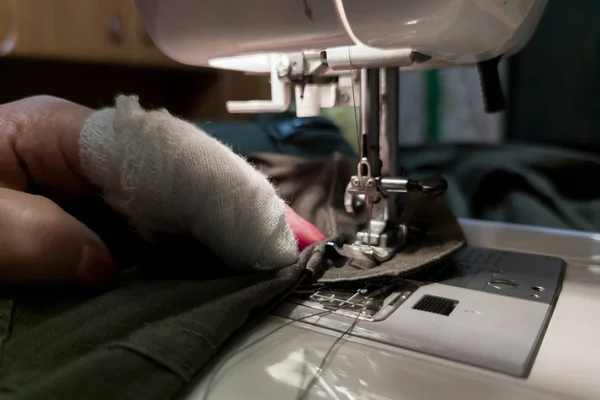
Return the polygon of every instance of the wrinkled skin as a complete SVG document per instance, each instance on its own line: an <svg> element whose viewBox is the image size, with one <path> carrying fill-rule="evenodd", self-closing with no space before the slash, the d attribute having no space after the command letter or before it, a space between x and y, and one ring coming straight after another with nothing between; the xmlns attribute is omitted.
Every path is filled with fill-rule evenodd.
<svg viewBox="0 0 600 400"><path fill-rule="evenodd" d="M85 178L80 165L78 145L80 132L85 120L94 110L65 100L46 96L36 96L0 106L0 284L51 284L98 290L108 288L118 277L118 268L113 256L99 235L65 210L75 205L100 204L100 191ZM288 221L297 239L300 249L323 238L316 228L288 208L286 212Z"/></svg>

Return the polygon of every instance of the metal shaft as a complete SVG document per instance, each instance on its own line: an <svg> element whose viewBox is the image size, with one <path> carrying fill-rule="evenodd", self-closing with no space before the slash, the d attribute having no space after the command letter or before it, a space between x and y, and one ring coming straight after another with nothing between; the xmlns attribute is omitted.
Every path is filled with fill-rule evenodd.
<svg viewBox="0 0 600 400"><path fill-rule="evenodd" d="M382 80L382 85L383 94L381 103L383 120L381 126L383 130L381 136L387 141L388 153L380 155L387 158L388 174L392 179L399 178L399 168L397 156L398 152L399 118L399 72L398 68L386 68L381 70ZM393 193L388 193L387 199L383 200L388 202L388 213L387 217L392 224L398 224L400 219L400 213L398 198L403 194Z"/></svg>
<svg viewBox="0 0 600 400"><path fill-rule="evenodd" d="M366 157L370 165L372 177L381 175L381 165L379 153L380 115L380 81L378 69L366 69L361 72L361 143L360 142L361 157Z"/></svg>
<svg viewBox="0 0 600 400"><path fill-rule="evenodd" d="M385 131L388 143L389 154L388 155L388 170L391 177L399 177L398 150L399 128L399 68L384 68L385 94L385 100L384 104L385 110Z"/></svg>

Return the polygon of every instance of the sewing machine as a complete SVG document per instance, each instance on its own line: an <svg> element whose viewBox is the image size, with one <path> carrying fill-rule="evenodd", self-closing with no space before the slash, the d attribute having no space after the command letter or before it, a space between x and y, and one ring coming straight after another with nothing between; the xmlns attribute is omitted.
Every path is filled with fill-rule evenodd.
<svg viewBox="0 0 600 400"><path fill-rule="evenodd" d="M442 263L410 279L376 281L366 284L320 287L307 294L295 296L219 357L184 396L189 399L294 398L314 378L307 398L356 399L521 399L600 399L600 383L596 383L600 360L596 355L600 292L599 235L467 220L461 221L469 246ZM410 224L401 219L401 195L413 190L428 196L438 196L446 190L446 183L441 177L418 182L401 175L397 165L399 69L443 68L463 64L477 64L481 76L483 100L489 113L503 110L504 100L497 67L500 59L519 50L530 38L542 15L547 0L256 0L248 3L237 0L137 0L138 8L153 40L169 57L186 64L244 71L269 77L272 97L269 101L228 102L228 110L233 113L270 113L287 111L294 102L298 117L318 115L322 108L360 106L360 161L347 189L345 205L349 213L365 207L368 220L353 242L331 247L339 254L371 268L393 257L409 239ZM388 171L382 170L379 140L389 140ZM335 339L346 332L343 344L322 364Z"/></svg>

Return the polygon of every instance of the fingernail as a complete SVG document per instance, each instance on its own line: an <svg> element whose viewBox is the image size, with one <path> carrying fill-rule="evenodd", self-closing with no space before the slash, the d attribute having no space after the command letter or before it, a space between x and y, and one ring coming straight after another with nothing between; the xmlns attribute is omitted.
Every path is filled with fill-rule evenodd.
<svg viewBox="0 0 600 400"><path fill-rule="evenodd" d="M78 282L87 288L100 290L107 288L116 280L118 273L118 269L115 261L106 249L94 244L87 244L83 250L81 260L76 272L76 277Z"/></svg>
<svg viewBox="0 0 600 400"><path fill-rule="evenodd" d="M301 252L305 248L315 243L325 240L325 236L311 223L297 214L288 206L286 208L287 212L286 218L298 243L298 248Z"/></svg>

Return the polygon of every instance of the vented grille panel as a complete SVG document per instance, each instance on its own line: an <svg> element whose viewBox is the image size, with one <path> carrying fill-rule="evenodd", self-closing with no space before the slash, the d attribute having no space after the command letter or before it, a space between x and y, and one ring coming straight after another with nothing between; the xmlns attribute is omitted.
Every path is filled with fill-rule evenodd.
<svg viewBox="0 0 600 400"><path fill-rule="evenodd" d="M425 295L413 306L413 309L442 315L449 316L454 309L458 303L458 301L450 299L438 297L437 296Z"/></svg>

